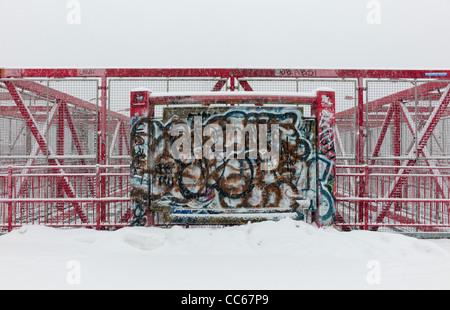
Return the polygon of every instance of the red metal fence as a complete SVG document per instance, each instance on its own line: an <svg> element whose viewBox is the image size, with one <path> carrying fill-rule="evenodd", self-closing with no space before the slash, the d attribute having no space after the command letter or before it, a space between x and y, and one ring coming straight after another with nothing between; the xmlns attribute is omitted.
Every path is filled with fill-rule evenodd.
<svg viewBox="0 0 450 310"><path fill-rule="evenodd" d="M385 229L410 232L449 232L450 104L449 70L338 70L316 69L243 69L0 69L0 231L27 224L39 224L68 227L120 227L128 225L131 213L128 194L130 141L129 94L134 88L146 87L155 92L204 91L251 91L310 92L322 87L332 88L336 93L336 135L337 174L335 186L337 194L337 226L343 229Z"/></svg>
<svg viewBox="0 0 450 310"><path fill-rule="evenodd" d="M129 166L65 166L61 167L49 166L18 166L0 167L0 188L2 189L0 201L0 229L9 230L23 225L34 224L58 227L93 227L98 229L110 227L116 228L130 225L129 221L131 214L129 195L130 188L129 179ZM69 191L75 194L74 198L66 196ZM63 185L68 184L67 188Z"/></svg>
<svg viewBox="0 0 450 310"><path fill-rule="evenodd" d="M337 175L337 195L338 225L346 229L365 229L375 230L388 228L404 232L448 232L450 221L450 167L442 167L420 166L413 167L403 166L340 166ZM359 187L360 183L366 184L364 188Z"/></svg>

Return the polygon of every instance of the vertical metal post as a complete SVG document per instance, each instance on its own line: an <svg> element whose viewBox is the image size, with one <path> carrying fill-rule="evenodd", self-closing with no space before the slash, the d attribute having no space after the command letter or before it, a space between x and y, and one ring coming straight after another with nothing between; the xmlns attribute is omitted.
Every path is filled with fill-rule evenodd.
<svg viewBox="0 0 450 310"><path fill-rule="evenodd" d="M156 215L155 211L151 210L152 203L151 199L153 182L153 170L154 164L153 160L154 158L154 154L151 154L149 150L148 154L149 184L148 191L149 195L148 200L148 216L149 226L154 226L156 223ZM149 140L148 142L149 146L153 144L154 135L153 120L155 116L155 109L154 104L150 103L148 96L147 98L148 112L147 116L149 121L148 122L148 130ZM150 93L147 94L150 96Z"/></svg>
<svg viewBox="0 0 450 310"><path fill-rule="evenodd" d="M401 149L400 145L401 141L401 113L399 104L397 102L393 102L392 105L394 105L394 119L393 117L394 124L393 137L392 135L393 143L393 147L394 157L400 157L401 155ZM400 211L401 209L401 203L396 201L394 209L396 211ZM394 166L400 166L402 162L398 159L394 160ZM400 198L402 191L400 190L396 193L397 197L395 198ZM398 173L399 169L395 169L395 173Z"/></svg>
<svg viewBox="0 0 450 310"><path fill-rule="evenodd" d="M317 91L317 102L313 105L311 109L317 120L316 133L317 131L316 166L316 182L318 182L317 189L317 203L315 215L315 221L319 227L322 225L328 225L334 223L336 215L336 160L335 137L335 129L336 124L335 113L335 93L330 91ZM325 165L320 164L325 162Z"/></svg>
<svg viewBox="0 0 450 310"><path fill-rule="evenodd" d="M107 81L105 75L101 79L101 87L100 85L101 93L101 107L99 115L99 123L100 129L99 127L98 148L98 164L105 165L107 160L106 150L107 146Z"/></svg>
<svg viewBox="0 0 450 310"><path fill-rule="evenodd" d="M59 156L63 156L64 154L64 130L65 112L64 107L60 104L59 103L58 113L58 117L57 136L57 155ZM62 166L64 163L63 159L59 159L59 162Z"/></svg>
<svg viewBox="0 0 450 310"><path fill-rule="evenodd" d="M364 107L364 91L363 78L358 78L358 93L357 116L357 139L356 143L357 147L356 152L357 165L361 165L364 164Z"/></svg>
<svg viewBox="0 0 450 310"><path fill-rule="evenodd" d="M415 155L416 159L417 159L419 155L418 154L418 131L419 120L418 115L418 89L417 82L414 82L415 96L415 132L413 138L414 143L415 147Z"/></svg>
<svg viewBox="0 0 450 310"><path fill-rule="evenodd" d="M8 199L12 199L13 198L12 177L12 168L10 165L8 168L8 177L7 181L8 187ZM10 232L12 229L12 213L13 203L10 201L8 204L8 231Z"/></svg>
<svg viewBox="0 0 450 310"><path fill-rule="evenodd" d="M364 165L365 161L364 160L364 104L364 89L363 78L358 78L358 100L356 118L357 116L357 129L356 152L356 157L357 165ZM360 198L365 197L365 185L366 179L363 177L359 177L359 182L358 194ZM363 202L358 202L358 222L363 222L364 214L364 210L366 206ZM364 169L360 169L360 173L364 173Z"/></svg>
<svg viewBox="0 0 450 310"><path fill-rule="evenodd" d="M396 157L400 157L401 155L401 113L399 104L397 102L393 102L392 105L394 105L394 119L393 142L393 146L394 156ZM396 166L400 166L400 160L396 159L394 162Z"/></svg>
<svg viewBox="0 0 450 310"><path fill-rule="evenodd" d="M369 167L368 165L364 165L365 177L364 175L365 181L365 193L369 193ZM369 216L368 212L369 212L368 202L365 202L364 205L364 229L367 230L368 230L368 222Z"/></svg>
<svg viewBox="0 0 450 310"><path fill-rule="evenodd" d="M100 167L97 163L96 170L96 198L100 198L101 194L101 188L100 171ZM96 229L99 230L100 230L101 226L101 206L99 202L98 202L94 205L96 205L96 213L95 211L96 217Z"/></svg>
<svg viewBox="0 0 450 310"><path fill-rule="evenodd" d="M100 135L98 161L99 165L107 165L107 123L108 114L107 105L107 79L104 74L101 79L101 87L100 85L101 93L101 102L100 125ZM106 196L106 186L105 181L103 175L97 180L100 184L100 192L98 197L102 198ZM103 202L99 202L101 211L101 220L104 221L106 220L106 204ZM104 172L103 167L99 173Z"/></svg>
<svg viewBox="0 0 450 310"><path fill-rule="evenodd" d="M150 153L153 133L152 128L152 120L154 116L154 107L150 102L150 97L151 93L148 89L144 91L132 91L130 94L131 140L130 138L130 153L131 157L130 172L131 190L130 195L133 215L131 225L140 226L154 226L154 213L151 209L151 200L152 168L153 164L152 162L153 154ZM138 130L141 134L144 127L138 127L140 123L147 122L147 134L138 141L135 140L133 130ZM147 173L142 169L143 163L146 167ZM147 179L144 183L143 177Z"/></svg>
<svg viewBox="0 0 450 310"><path fill-rule="evenodd" d="M63 105L60 103L58 106L58 111L57 132L56 139L57 139L56 143L57 145L57 155L60 156L64 155L64 123L65 113ZM63 198L64 196L64 192L61 183L58 182L57 186L56 187L57 194L57 198ZM64 203L58 202L57 206L58 210L63 210L64 208ZM64 163L62 159L58 159L61 166L62 165L65 164Z"/></svg>

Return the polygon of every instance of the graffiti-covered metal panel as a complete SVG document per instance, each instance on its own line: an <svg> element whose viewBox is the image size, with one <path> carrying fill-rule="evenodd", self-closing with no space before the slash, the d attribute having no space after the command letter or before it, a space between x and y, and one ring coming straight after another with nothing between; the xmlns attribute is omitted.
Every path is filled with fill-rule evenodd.
<svg viewBox="0 0 450 310"><path fill-rule="evenodd" d="M160 223L232 224L288 217L300 220L311 214L319 224L331 224L334 220L334 194L333 190L335 158L334 149L334 96L332 92L307 96L246 95L230 94L187 95L179 96L154 95L147 91L131 92L131 166L132 188L131 195L134 213L132 225L142 226ZM316 116L304 117L303 104L311 105ZM156 118L155 109L164 111Z"/></svg>

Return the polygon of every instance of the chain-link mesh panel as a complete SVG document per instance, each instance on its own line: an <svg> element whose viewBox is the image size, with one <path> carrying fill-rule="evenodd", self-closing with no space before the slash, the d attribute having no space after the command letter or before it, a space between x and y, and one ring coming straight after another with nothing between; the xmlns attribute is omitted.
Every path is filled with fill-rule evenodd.
<svg viewBox="0 0 450 310"><path fill-rule="evenodd" d="M55 158L59 160L66 160L70 163L74 163L80 159L86 160L91 159L93 164L97 151L97 141L96 137L98 118L98 80L77 79L73 80L65 79L61 80L7 79L12 83L19 94L27 110L25 114L19 108L12 98L4 83L0 79L0 160L2 165L26 165L47 164L49 158ZM45 155L36 141L35 136L26 122L32 120L36 122L39 132L44 139L48 151Z"/></svg>
<svg viewBox="0 0 450 310"><path fill-rule="evenodd" d="M357 103L356 80L316 79L255 79L240 79L240 81L244 81L248 83L254 91L291 92L310 93L320 88L330 88L334 90L336 95L336 151L338 160L347 160L355 158L356 150L355 140L356 122L356 115L355 110ZM304 111L304 116L311 116L310 108L306 107ZM238 88L242 91L242 86Z"/></svg>
<svg viewBox="0 0 450 310"><path fill-rule="evenodd" d="M444 108L436 119L436 125L427 123L434 115L436 110L439 106L442 94L449 82L441 81L419 81L413 80L387 81L371 80L367 82L366 104L364 114L366 125L366 137L365 152L367 159L373 163L398 165L402 160L416 159L420 161L426 158L446 162L450 159L450 155L448 151L449 131L448 125L450 112L449 107ZM423 152L418 149L418 143L426 133L430 134Z"/></svg>
<svg viewBox="0 0 450 310"><path fill-rule="evenodd" d="M26 162L25 158L31 155L34 141L31 132L5 85L0 80L0 108L2 113L0 113L0 149L1 161L3 165L9 165L22 164ZM52 107L52 103L49 103L45 97L32 95L21 91L21 95L25 106L29 109L42 129L47 119L47 113Z"/></svg>
<svg viewBox="0 0 450 310"><path fill-rule="evenodd" d="M119 113L129 117L130 92L134 89L145 88L150 90L155 93L168 92L197 92L212 91L218 85L220 85L219 89L224 92L227 88L226 79L212 78L153 78L133 79L124 78L120 79L108 79L108 110ZM116 163L121 164L123 160L128 159L128 152L126 148L129 143L128 138L130 134L130 130L129 125L121 127L119 123L110 115L108 117L108 152L111 163ZM162 109L155 109L155 117L162 117Z"/></svg>
<svg viewBox="0 0 450 310"><path fill-rule="evenodd" d="M98 88L99 84L98 80L52 80L47 83L49 88L70 96L65 100L67 109L63 113L59 111L49 133L48 143L57 155L61 155L67 161L75 163L76 158L83 158L93 164L96 163L97 151L97 136L98 128L99 94ZM59 130L63 130L62 134Z"/></svg>

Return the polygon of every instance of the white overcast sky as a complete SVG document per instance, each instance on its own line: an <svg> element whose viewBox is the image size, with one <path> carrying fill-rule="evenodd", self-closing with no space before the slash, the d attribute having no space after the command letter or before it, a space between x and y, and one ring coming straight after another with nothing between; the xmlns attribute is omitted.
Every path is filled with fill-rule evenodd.
<svg viewBox="0 0 450 310"><path fill-rule="evenodd" d="M206 67L329 68L430 69L450 69L450 0L380 0L380 24L368 24L367 17L371 10L367 6L368 0L128 0L79 0L81 24L69 24L66 19L71 9L67 8L68 0L0 0L0 67L14 68L39 67L45 68L68 67L147 67Z"/></svg>

